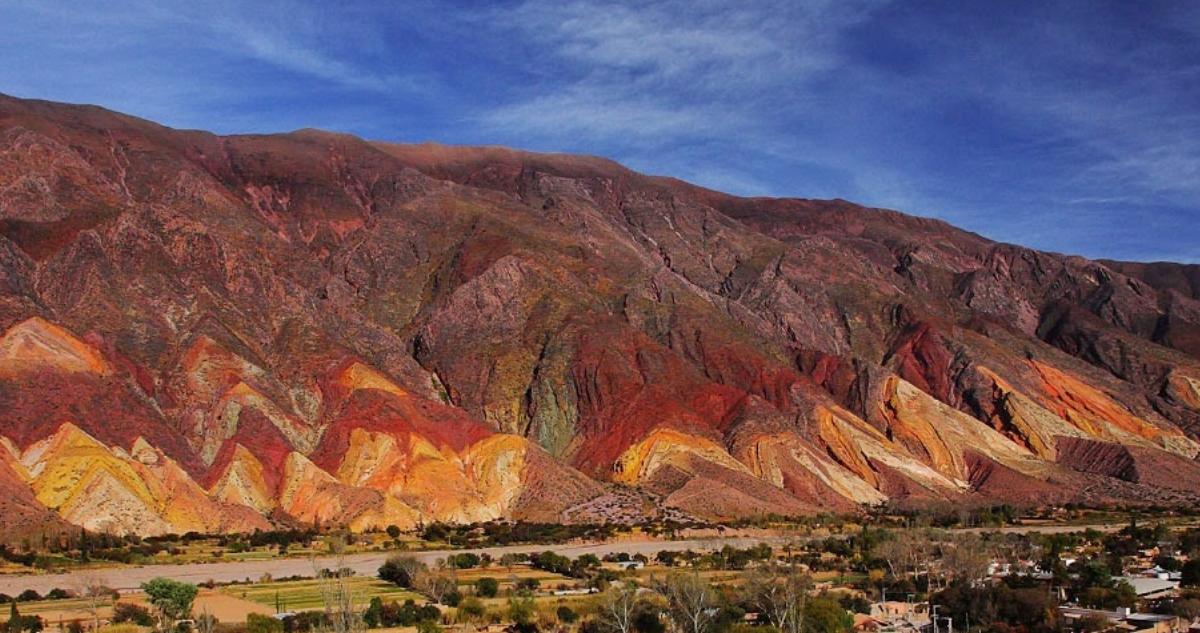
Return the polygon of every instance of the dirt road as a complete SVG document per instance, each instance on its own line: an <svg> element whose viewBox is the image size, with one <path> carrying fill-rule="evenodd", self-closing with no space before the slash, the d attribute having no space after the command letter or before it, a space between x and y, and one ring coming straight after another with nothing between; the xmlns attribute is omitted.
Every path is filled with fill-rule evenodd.
<svg viewBox="0 0 1200 633"><path fill-rule="evenodd" d="M265 574L278 578L298 575L312 577L315 569L334 567L336 563L332 557L314 559L288 558L271 560L158 565L116 568L56 574L0 576L0 593L15 595L26 589L33 589L43 594L54 588L70 589L80 584L83 576L97 576L105 585L121 591L132 591L151 578L162 577L199 584L211 580L219 583L240 580L257 580ZM414 551L412 555L425 562L431 563L452 553L471 551L481 554L486 552L497 559L505 553L526 553L550 550L572 558L589 553L599 556L622 552L652 556L659 551L708 550L717 549L727 544L737 547L745 547L762 542L777 544L798 540L781 537L728 537L721 538L668 541L642 541L626 540L602 543L565 545L525 545L463 550ZM396 552L373 552L345 556L344 564L362 576L374 576L386 558Z"/></svg>
<svg viewBox="0 0 1200 633"><path fill-rule="evenodd" d="M144 582L156 577L166 577L198 584L210 580L220 583L241 580L257 580L267 573L276 578L292 576L314 576L314 569L331 568L337 563L330 557L315 559L289 558L260 561L239 561L123 567L83 572L70 572L61 574L0 576L0 593L15 595L26 589L33 589L43 594L54 588L71 589L79 584L82 577L89 574L99 577L108 586L121 591L130 591L138 588ZM504 553L526 553L550 550L572 558L588 553L599 555L622 552L652 556L659 551L712 550L727 545L745 547L763 542L775 545L806 540L806 538L777 536L763 537L738 536L688 539L673 541L639 540L620 540L602 543L559 545L523 545L465 550L444 550L417 552L411 554L427 563L461 551L485 552L498 559ZM978 528L963 531L1037 532L1050 533L1082 531L1090 528L1105 532L1119 530L1125 523L1112 524L1008 526L1001 528ZM373 552L346 556L345 565L361 576L374 576L382 563L395 552Z"/></svg>

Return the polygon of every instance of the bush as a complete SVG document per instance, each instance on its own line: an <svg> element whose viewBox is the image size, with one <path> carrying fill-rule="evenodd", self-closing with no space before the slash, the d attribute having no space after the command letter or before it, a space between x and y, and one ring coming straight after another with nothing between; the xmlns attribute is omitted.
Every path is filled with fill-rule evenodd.
<svg viewBox="0 0 1200 633"><path fill-rule="evenodd" d="M371 598L368 608L363 613L363 619L368 628L375 628L379 627L382 621L383 602L379 595Z"/></svg>
<svg viewBox="0 0 1200 633"><path fill-rule="evenodd" d="M132 624L111 624L100 627L97 633L140 633L141 629L138 625Z"/></svg>
<svg viewBox="0 0 1200 633"><path fill-rule="evenodd" d="M485 606L479 598L475 597L467 597L459 604L457 613L460 619L464 619L472 621L478 621L483 620L486 615L487 611Z"/></svg>
<svg viewBox="0 0 1200 633"><path fill-rule="evenodd" d="M1200 586L1200 558L1193 558L1182 565L1181 576L1181 584L1185 586Z"/></svg>
<svg viewBox="0 0 1200 633"><path fill-rule="evenodd" d="M532 623L536 613L536 609L533 599L529 597L510 597L508 607L508 618L518 626L526 626Z"/></svg>
<svg viewBox="0 0 1200 633"><path fill-rule="evenodd" d="M20 615L11 619L3 626L6 633L40 633L44 628L44 622L39 616L33 615Z"/></svg>
<svg viewBox="0 0 1200 633"><path fill-rule="evenodd" d="M572 624L578 620L578 614L569 607L564 605L557 608L556 613L557 619L564 624Z"/></svg>
<svg viewBox="0 0 1200 633"><path fill-rule="evenodd" d="M58 600L65 599L70 597L70 595L67 591L60 588L54 588L48 592L45 599Z"/></svg>
<svg viewBox="0 0 1200 633"><path fill-rule="evenodd" d="M426 565L411 556L392 556L379 568L378 573L379 578L403 588L412 588L418 574L427 569Z"/></svg>
<svg viewBox="0 0 1200 633"><path fill-rule="evenodd" d="M190 613L192 605L198 592L197 585L159 577L142 584L141 589L146 595L150 603L158 610L160 617L171 622L186 618Z"/></svg>
<svg viewBox="0 0 1200 633"><path fill-rule="evenodd" d="M499 583L496 578L488 577L482 577L477 580L475 584L475 591L476 595L486 598L493 598L497 596L499 591Z"/></svg>
<svg viewBox="0 0 1200 633"><path fill-rule="evenodd" d="M18 610L17 602L11 603L9 620L3 627L4 633L37 633L43 630L44 624L41 618L35 615L21 615Z"/></svg>
<svg viewBox="0 0 1200 633"><path fill-rule="evenodd" d="M247 633L283 633L284 629L283 623L273 617L254 613L247 615L246 624L246 629Z"/></svg>
<svg viewBox="0 0 1200 633"><path fill-rule="evenodd" d="M283 622L285 633L307 633L314 630L323 630L328 627L329 622L325 613L320 611L304 611L292 616L285 618Z"/></svg>
<svg viewBox="0 0 1200 633"><path fill-rule="evenodd" d="M38 601L42 599L42 597L36 590L28 589L17 595L17 600L21 602Z"/></svg>
<svg viewBox="0 0 1200 633"><path fill-rule="evenodd" d="M402 605L394 601L390 603L383 604L379 612L379 624L383 627L403 627L414 626L422 621L437 621L441 619L441 612L436 606L428 605L417 606L413 600L409 599Z"/></svg>
<svg viewBox="0 0 1200 633"><path fill-rule="evenodd" d="M606 624L596 619L588 619L581 624L579 628L579 633L604 633L609 630Z"/></svg>
<svg viewBox="0 0 1200 633"><path fill-rule="evenodd" d="M516 584L516 590L523 592L532 592L537 590L540 586L540 581L536 578L521 578Z"/></svg>
<svg viewBox="0 0 1200 633"><path fill-rule="evenodd" d="M138 626L153 626L155 622L148 609L135 604L121 602L117 602L114 606L111 620L113 624L130 624Z"/></svg>
<svg viewBox="0 0 1200 633"><path fill-rule="evenodd" d="M853 625L853 620L850 615L835 599L823 596L819 596L810 599L805 603L804 612L806 625L816 633L839 633L845 631L850 631Z"/></svg>
<svg viewBox="0 0 1200 633"><path fill-rule="evenodd" d="M479 556L473 553L467 552L451 555L447 560L447 564L458 569L470 569L479 566L481 560Z"/></svg>
<svg viewBox="0 0 1200 633"><path fill-rule="evenodd" d="M665 624L659 616L656 609L645 603L641 603L636 608L633 618L633 629L639 633L665 633L666 629Z"/></svg>

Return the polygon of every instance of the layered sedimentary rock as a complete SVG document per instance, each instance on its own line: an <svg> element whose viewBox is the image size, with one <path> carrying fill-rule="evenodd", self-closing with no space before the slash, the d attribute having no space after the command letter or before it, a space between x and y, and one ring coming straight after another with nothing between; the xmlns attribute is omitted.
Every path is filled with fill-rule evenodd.
<svg viewBox="0 0 1200 633"><path fill-rule="evenodd" d="M630 171L605 159L482 148L384 144L323 132L227 137L170 129L105 110L0 97L0 477L7 531L28 535L76 526L111 532L241 531L287 524L345 525L357 530L446 520L628 521L657 516L722 520L747 515L853 511L866 505L1080 502L1196 502L1200 477L1200 316L1195 267L1098 262L998 244L939 222L839 201L740 198Z"/></svg>

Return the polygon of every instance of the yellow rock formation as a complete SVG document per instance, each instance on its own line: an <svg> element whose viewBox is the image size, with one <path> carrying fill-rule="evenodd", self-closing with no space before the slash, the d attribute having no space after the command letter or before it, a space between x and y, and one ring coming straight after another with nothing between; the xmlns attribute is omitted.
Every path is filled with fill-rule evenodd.
<svg viewBox="0 0 1200 633"><path fill-rule="evenodd" d="M46 370L74 373L105 375L112 370L98 351L66 330L39 317L32 317L9 328L0 339L0 375L9 375Z"/></svg>
<svg viewBox="0 0 1200 633"><path fill-rule="evenodd" d="M311 523L335 524L349 524L353 529L382 528L392 525L408 528L416 525L420 517L416 511L392 497L371 498L374 503L365 506L355 500L363 498L362 491L349 491L344 484L299 453L293 452L286 459L283 477L284 484L279 501L282 508L298 520Z"/></svg>
<svg viewBox="0 0 1200 633"><path fill-rule="evenodd" d="M463 455L465 467L469 477L474 483L484 512L500 517L508 515L524 488L524 474L526 466L526 453L529 448L528 441L516 435L497 434L484 439L467 448Z"/></svg>
<svg viewBox="0 0 1200 633"><path fill-rule="evenodd" d="M275 426L294 447L303 452L311 452L319 439L319 433L314 429L283 412L273 401L245 382L239 382L227 390L219 399L213 409L212 423L220 427L220 433L204 434L208 440L201 455L209 462L219 449L221 443L236 433L242 412L253 409L259 412Z"/></svg>
<svg viewBox="0 0 1200 633"><path fill-rule="evenodd" d="M439 447L423 437L407 434L398 436L356 429L351 434L348 448L336 472L336 479L345 484L375 489L413 509L427 520L471 522L491 520L504 517L523 489L527 440L515 436L501 435L490 436L465 449L461 455L448 447Z"/></svg>
<svg viewBox="0 0 1200 633"><path fill-rule="evenodd" d="M1200 379L1194 378L1176 370L1169 373L1166 389L1167 394L1175 400L1195 410L1200 411Z"/></svg>
<svg viewBox="0 0 1200 633"><path fill-rule="evenodd" d="M409 397L410 395L407 391L397 385L380 372L359 362L353 362L337 375L335 383L348 392L369 389L377 390L389 393L399 397Z"/></svg>
<svg viewBox="0 0 1200 633"><path fill-rule="evenodd" d="M1093 437L1130 444L1150 444L1182 455L1190 459L1200 452L1200 445L1185 437L1180 429L1165 429L1137 417L1115 400L1071 374L1031 359L1029 363L1041 376L1043 392L1049 399L1047 406L1057 415Z"/></svg>
<svg viewBox="0 0 1200 633"><path fill-rule="evenodd" d="M232 458L221 476L211 489L211 494L217 498L228 503L247 506L263 514L269 513L276 505L272 493L265 482L262 463L243 446L239 444L235 448Z"/></svg>
<svg viewBox="0 0 1200 633"><path fill-rule="evenodd" d="M809 474L841 496L852 502L873 505L886 501L887 497L850 470L813 450L802 442L793 433L779 433L758 438L746 455L740 457L758 477L780 488L784 488L786 474L798 468Z"/></svg>
<svg viewBox="0 0 1200 633"><path fill-rule="evenodd" d="M942 474L952 479L965 480L968 476L966 451L973 451L1027 474L1036 474L1042 471L1042 466L1031 452L985 424L935 399L905 380L893 376L888 378L880 405L882 415L888 422L893 440L910 448L919 447L913 453L918 456L924 452L926 463Z"/></svg>
<svg viewBox="0 0 1200 633"><path fill-rule="evenodd" d="M266 375L262 369L226 349L209 337L200 335L184 353L181 360L181 367L189 392L199 400L210 403L233 384Z"/></svg>
<svg viewBox="0 0 1200 633"><path fill-rule="evenodd" d="M613 482L633 485L650 477L659 469L669 465L682 466L686 471L686 463L689 456L696 456L736 471L751 474L750 470L726 451L724 447L709 439L668 428L661 427L652 431L642 440L626 449L614 464Z"/></svg>
<svg viewBox="0 0 1200 633"><path fill-rule="evenodd" d="M819 435L833 455L841 464L878 489L882 486L878 476L870 464L876 463L886 466L906 476L916 483L934 491L955 491L967 488L967 483L963 479L949 477L923 463L900 444L891 441L879 431L847 410L834 406L816 411Z"/></svg>

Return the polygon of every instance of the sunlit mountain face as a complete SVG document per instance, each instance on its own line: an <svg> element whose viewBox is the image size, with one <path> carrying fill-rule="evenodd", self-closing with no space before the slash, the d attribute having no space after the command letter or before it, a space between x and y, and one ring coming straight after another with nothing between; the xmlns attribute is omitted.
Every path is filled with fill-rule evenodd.
<svg viewBox="0 0 1200 633"><path fill-rule="evenodd" d="M849 512L886 504L1195 503L1200 495L1200 266L1098 262L996 243L937 221L831 200L739 198L665 178L643 176L604 159L490 148L382 144L324 132L225 137L167 128L97 108L0 97L0 513L10 534L83 528L125 534L243 531L292 524L344 525L354 529L502 519L590 522Z"/></svg>

